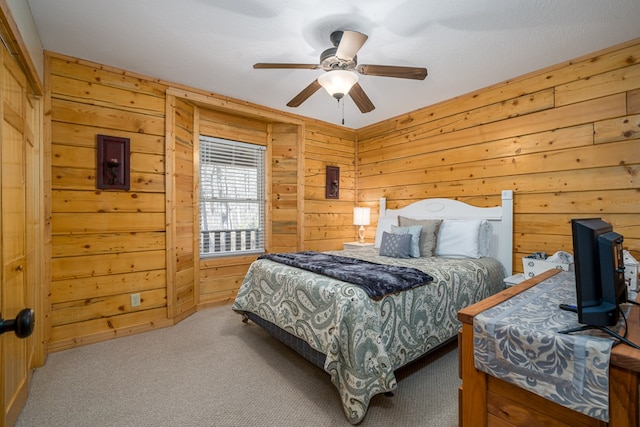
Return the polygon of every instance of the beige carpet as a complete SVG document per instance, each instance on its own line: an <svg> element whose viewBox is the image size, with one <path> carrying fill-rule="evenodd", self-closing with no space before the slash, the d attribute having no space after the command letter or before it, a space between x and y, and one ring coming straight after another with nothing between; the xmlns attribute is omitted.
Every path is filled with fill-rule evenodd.
<svg viewBox="0 0 640 427"><path fill-rule="evenodd" d="M337 392L331 383L328 375L271 337L254 323L242 324L241 317L226 306L201 311L173 327L51 354L45 366L35 372L27 404L18 420L17 426L328 426L350 426L343 414ZM377 396L372 400L366 417L360 426L422 426L449 427L457 425L457 388L460 383L457 374L457 350L454 344L397 372L399 385L394 397Z"/></svg>

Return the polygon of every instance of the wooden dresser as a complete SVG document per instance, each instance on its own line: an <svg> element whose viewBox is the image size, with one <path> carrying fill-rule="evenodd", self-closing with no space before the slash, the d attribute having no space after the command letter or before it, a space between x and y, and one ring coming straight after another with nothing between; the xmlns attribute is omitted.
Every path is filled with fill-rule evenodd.
<svg viewBox="0 0 640 427"><path fill-rule="evenodd" d="M458 319L463 323L459 339L460 376L463 382L459 390L459 425L472 427L495 426L503 427L512 426L595 426L630 427L639 425L640 350L622 344L613 347L609 373L610 393L609 400L610 422L606 423L564 407L528 391L477 370L474 366L473 327L473 318L480 313L557 274L561 270L550 270L503 291L458 312ZM640 343L640 308L634 305L628 317L628 338L635 343Z"/></svg>

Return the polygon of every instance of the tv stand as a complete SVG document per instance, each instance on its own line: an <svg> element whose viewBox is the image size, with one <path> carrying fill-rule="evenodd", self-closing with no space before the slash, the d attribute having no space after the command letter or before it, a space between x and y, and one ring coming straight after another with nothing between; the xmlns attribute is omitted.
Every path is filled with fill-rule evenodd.
<svg viewBox="0 0 640 427"><path fill-rule="evenodd" d="M587 325L582 325L582 326L560 331L557 333L570 334L574 332L578 332L595 329L599 330L617 339L619 342L615 344L623 343L636 349L640 349L639 345L632 342L625 337L627 336L622 336L610 329L605 326ZM559 308L563 310L572 312L577 314L577 307L574 305L561 303L563 304L559 304ZM622 313L623 318L625 313Z"/></svg>
<svg viewBox="0 0 640 427"><path fill-rule="evenodd" d="M501 379L488 375L474 367L473 317L558 274L561 270L549 270L477 303L458 311L458 318L462 323L462 329L459 340L460 374L463 383L459 390L459 426L485 427L489 425L514 426L547 425L573 427L577 425L598 427L607 426L623 427L640 425L640 395L639 391L640 379L640 350L625 345L615 346L611 352L609 371L609 424L569 409ZM628 337L631 341L640 342L640 307L636 305L632 306L628 318Z"/></svg>

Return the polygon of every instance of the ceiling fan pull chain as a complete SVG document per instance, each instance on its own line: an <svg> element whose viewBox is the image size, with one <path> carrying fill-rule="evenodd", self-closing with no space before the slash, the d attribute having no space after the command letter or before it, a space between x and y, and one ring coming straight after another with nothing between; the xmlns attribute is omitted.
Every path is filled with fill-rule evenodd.
<svg viewBox="0 0 640 427"><path fill-rule="evenodd" d="M345 105L344 96L342 99L342 125L346 124L345 123L344 115L345 115L344 111L345 107L343 106ZM338 101L340 108L340 98Z"/></svg>

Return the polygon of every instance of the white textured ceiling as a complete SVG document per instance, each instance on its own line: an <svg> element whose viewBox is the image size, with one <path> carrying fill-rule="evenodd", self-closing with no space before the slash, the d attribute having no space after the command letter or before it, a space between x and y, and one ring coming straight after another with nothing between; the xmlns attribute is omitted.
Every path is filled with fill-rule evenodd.
<svg viewBox="0 0 640 427"><path fill-rule="evenodd" d="M28 0L44 49L116 67L173 82L337 124L341 122L343 113L336 101L323 90L318 91L298 108L288 108L286 103L321 74L322 70L256 70L251 67L257 62L319 63L319 53L331 46L329 35L333 30L346 29L364 32L370 37L358 54L358 63L426 67L429 74L424 81L360 75L360 84L377 108L363 115L348 97L344 105L345 127L359 128L499 82L640 37L640 0L239 0Z"/></svg>

